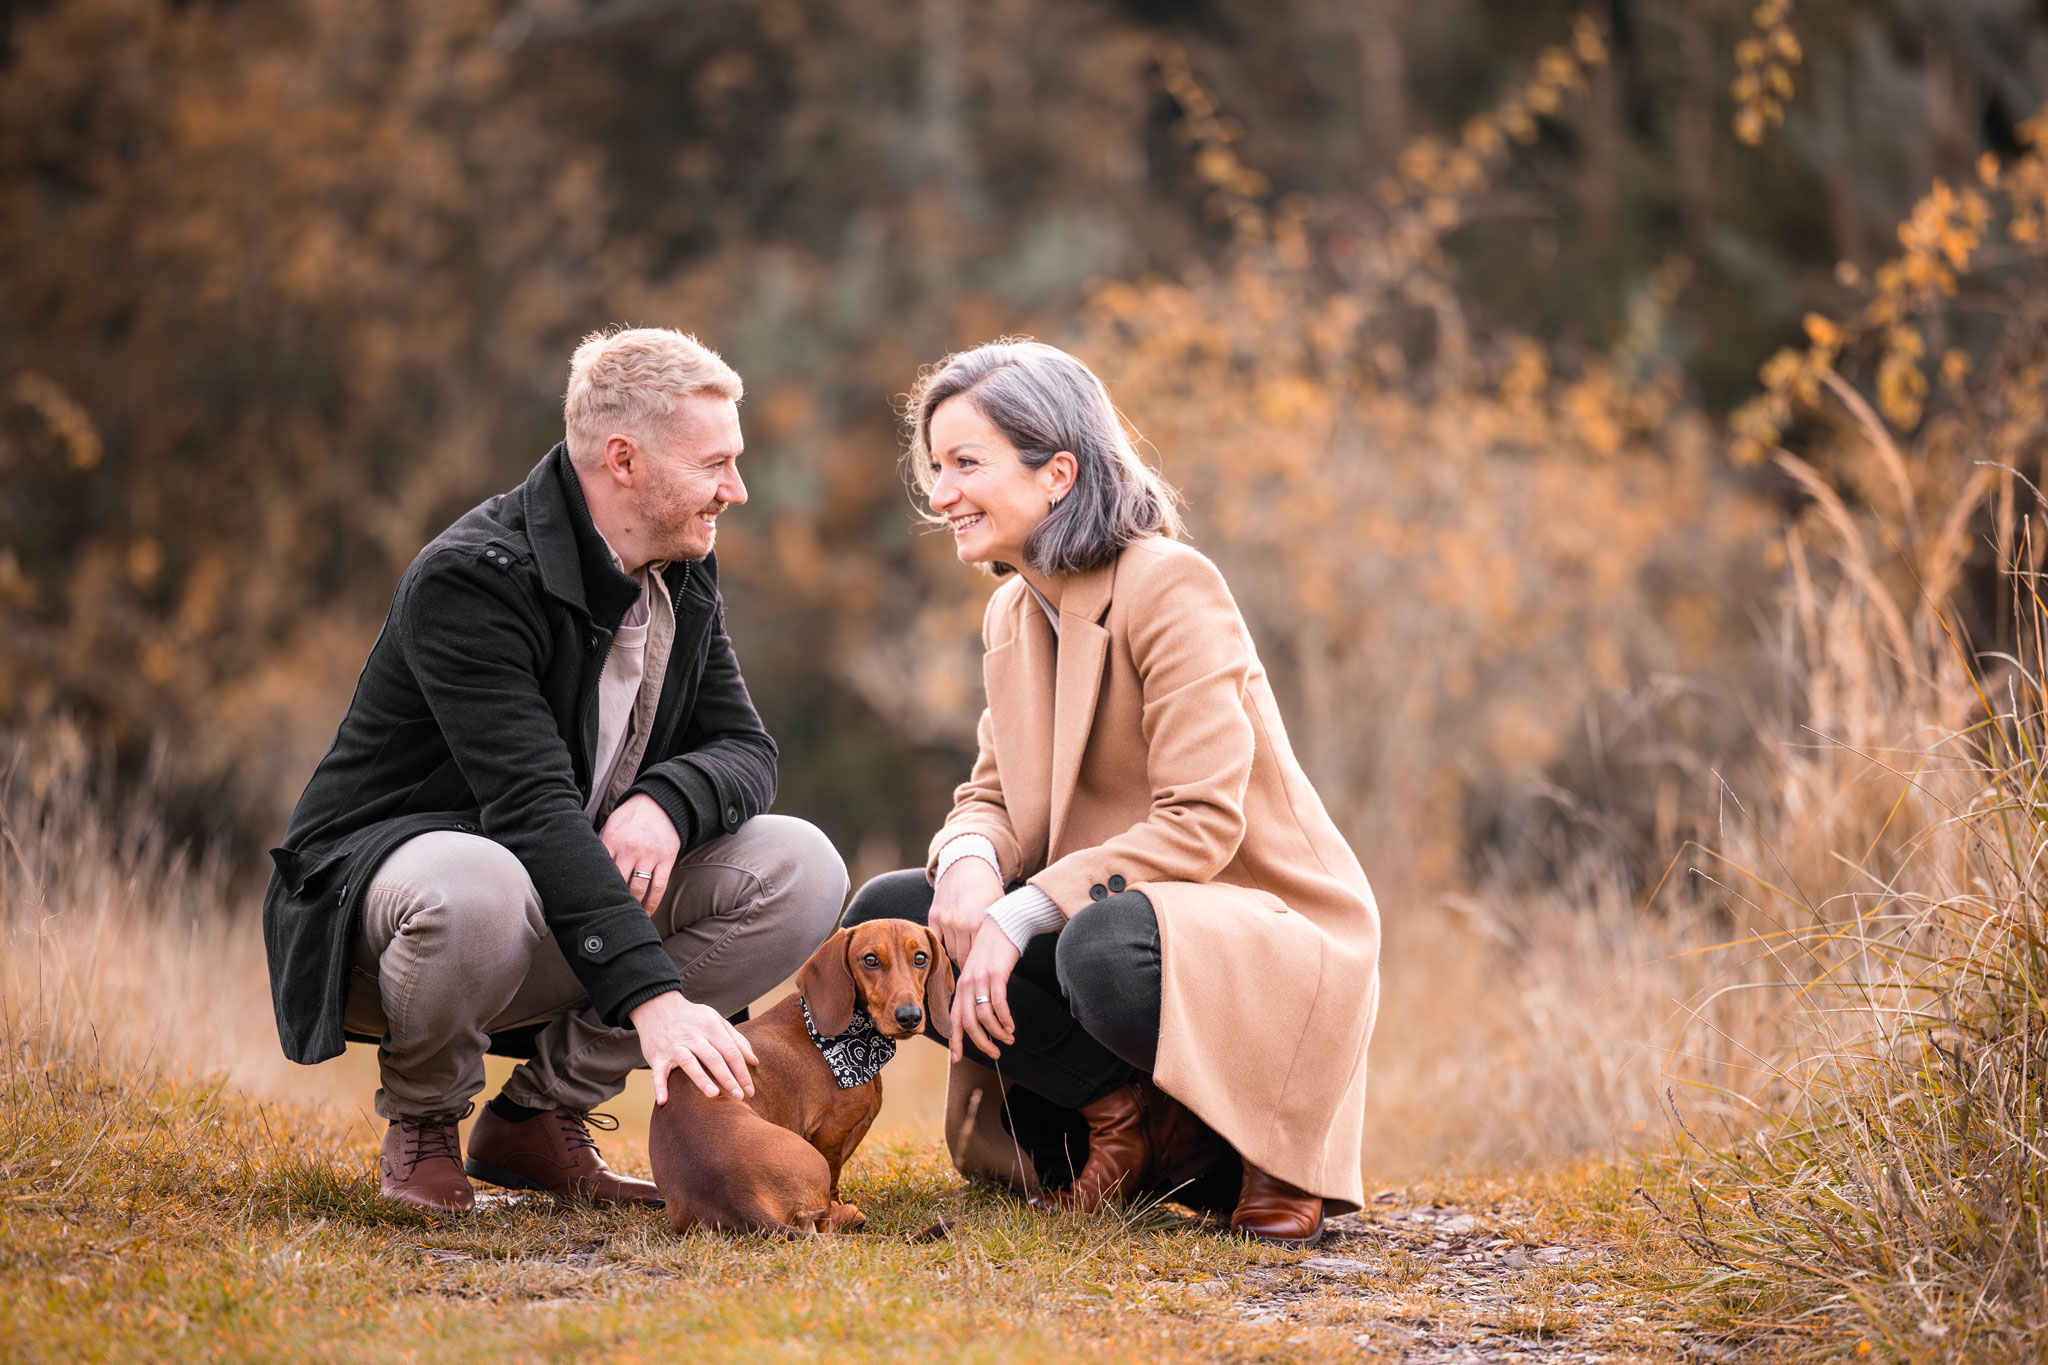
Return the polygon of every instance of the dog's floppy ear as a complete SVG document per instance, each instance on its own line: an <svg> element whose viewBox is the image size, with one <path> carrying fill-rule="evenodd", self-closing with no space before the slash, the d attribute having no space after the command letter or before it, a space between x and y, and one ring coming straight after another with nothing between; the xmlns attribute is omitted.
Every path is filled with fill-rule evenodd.
<svg viewBox="0 0 2048 1365"><path fill-rule="evenodd" d="M929 965L925 991L925 1010L928 1024L943 1037L950 1039L950 1010L955 983L954 969L938 935L927 926L923 931L929 942Z"/></svg>
<svg viewBox="0 0 2048 1365"><path fill-rule="evenodd" d="M855 986L848 958L852 929L840 929L822 943L798 972L796 985L807 1006L813 1023L821 1036L830 1037L845 1033L850 1028L855 1000Z"/></svg>

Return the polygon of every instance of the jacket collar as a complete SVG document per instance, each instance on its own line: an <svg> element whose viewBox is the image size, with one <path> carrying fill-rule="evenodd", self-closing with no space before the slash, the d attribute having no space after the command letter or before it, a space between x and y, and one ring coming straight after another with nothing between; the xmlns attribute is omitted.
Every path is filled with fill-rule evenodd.
<svg viewBox="0 0 2048 1365"><path fill-rule="evenodd" d="M641 594L640 584L617 569L611 549L596 529L564 443L558 443L531 472L523 486L528 536L545 589L563 602L585 612L601 624L615 625Z"/></svg>

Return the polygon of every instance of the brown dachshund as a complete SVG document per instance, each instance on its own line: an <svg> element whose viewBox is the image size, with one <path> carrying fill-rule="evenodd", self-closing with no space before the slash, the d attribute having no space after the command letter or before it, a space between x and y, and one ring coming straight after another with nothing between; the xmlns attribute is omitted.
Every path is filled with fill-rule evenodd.
<svg viewBox="0 0 2048 1365"><path fill-rule="evenodd" d="M693 1085L672 1078L668 1102L653 1112L649 1136L650 1162L672 1226L678 1233L699 1226L734 1230L839 1231L861 1222L861 1212L837 1200L840 1169L865 1135L881 1106L880 1065L897 1040L919 1033L927 1020L945 1031L954 972L935 934L910 920L884 918L837 931L820 946L796 976L797 991L740 1027L758 1057L753 1098L707 1097Z"/></svg>

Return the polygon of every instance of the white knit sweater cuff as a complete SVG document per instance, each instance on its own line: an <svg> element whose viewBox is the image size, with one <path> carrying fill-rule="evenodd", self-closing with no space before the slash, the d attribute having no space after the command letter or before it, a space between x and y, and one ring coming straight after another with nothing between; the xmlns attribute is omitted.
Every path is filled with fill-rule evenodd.
<svg viewBox="0 0 2048 1365"><path fill-rule="evenodd" d="M985 860L1000 880L1003 875L993 842L981 834L967 833L956 836L942 847L937 857L933 885L943 878L949 868L963 857L978 857Z"/></svg>
<svg viewBox="0 0 2048 1365"><path fill-rule="evenodd" d="M1036 887L1027 884L1009 893L989 908L989 916L1022 953L1033 936L1063 929L1065 917L1057 904L1045 893Z"/></svg>

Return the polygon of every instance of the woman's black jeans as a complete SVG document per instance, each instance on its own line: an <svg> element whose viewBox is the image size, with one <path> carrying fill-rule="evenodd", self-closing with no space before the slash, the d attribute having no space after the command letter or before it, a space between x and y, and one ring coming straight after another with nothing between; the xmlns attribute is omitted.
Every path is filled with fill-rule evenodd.
<svg viewBox="0 0 2048 1365"><path fill-rule="evenodd" d="M1162 946L1154 906L1141 892L1129 890L1093 903L1056 934L1037 935L1027 946L1009 980L1007 995L1017 1040L992 1059L966 1041L963 1053L1014 1083L1006 1095L1000 1121L1034 1162L1043 1187L1056 1190L1071 1181L1088 1157L1088 1127L1077 1109L1121 1086L1150 1075L1156 1063L1161 1012ZM841 920L843 927L879 918L902 918L926 925L934 893L920 868L881 875L859 889ZM1171 1192L1174 1201L1227 1216L1239 1197L1240 1166L1233 1153L1196 1180ZM927 1035L943 1042L928 1021Z"/></svg>
<svg viewBox="0 0 2048 1365"><path fill-rule="evenodd" d="M1062 1109L1074 1110L1151 1073L1156 1060L1161 1004L1161 946L1154 908L1145 895L1132 889L1094 903L1056 934L1037 935L1026 947L1008 983L1008 1002L1017 1039L992 1059L964 1039L964 1054ZM881 918L902 918L926 925L934 894L921 868L876 876L858 891L840 920L843 927ZM928 1021L927 1036L943 1041Z"/></svg>

